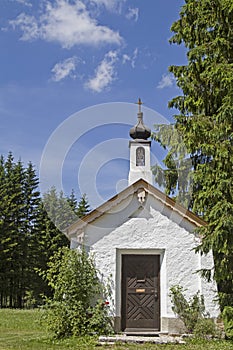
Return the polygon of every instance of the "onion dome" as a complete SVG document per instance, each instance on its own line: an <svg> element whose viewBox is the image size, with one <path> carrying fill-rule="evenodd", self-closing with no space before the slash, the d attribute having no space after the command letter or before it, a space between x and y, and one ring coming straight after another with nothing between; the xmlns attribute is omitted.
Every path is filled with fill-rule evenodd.
<svg viewBox="0 0 233 350"><path fill-rule="evenodd" d="M130 137L134 139L140 139L147 140L151 135L151 131L143 122L143 114L141 111L141 107L142 103L140 97L137 103L139 107L138 118L138 122L134 127L130 129Z"/></svg>

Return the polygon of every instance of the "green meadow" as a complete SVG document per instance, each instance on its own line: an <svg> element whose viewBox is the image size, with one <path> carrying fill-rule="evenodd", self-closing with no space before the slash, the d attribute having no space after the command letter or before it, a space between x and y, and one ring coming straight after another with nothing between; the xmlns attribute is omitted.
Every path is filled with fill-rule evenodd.
<svg viewBox="0 0 233 350"><path fill-rule="evenodd" d="M155 350L207 350L233 350L233 342L223 340L219 341L214 340L210 341L196 340L181 345L177 344L168 344L160 345L148 344L138 345L120 344L99 346L97 339L93 337L71 338L61 340L57 340L53 338L52 334L47 333L42 322L41 323L43 312L37 309L31 310L22 310L0 309L0 350L48 350L83 349L87 349L120 350L142 349Z"/></svg>

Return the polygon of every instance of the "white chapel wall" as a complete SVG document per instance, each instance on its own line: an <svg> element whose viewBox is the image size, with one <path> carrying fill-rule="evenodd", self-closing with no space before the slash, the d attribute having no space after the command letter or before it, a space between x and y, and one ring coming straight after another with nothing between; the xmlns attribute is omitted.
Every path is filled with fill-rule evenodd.
<svg viewBox="0 0 233 350"><path fill-rule="evenodd" d="M187 297L191 296L199 290L205 295L205 300L207 308L211 313L211 317L217 317L218 313L218 309L212 302L215 296L215 286L212 284L207 284L201 280L200 276L194 272L202 267L202 260L199 254L195 254L193 249L199 242L195 234L188 232L186 227L195 228L190 224L180 226L178 215L170 212L170 216L173 216L173 222L169 217L168 210L164 210L165 214L162 214L158 211L152 208L150 199L146 202L146 206L141 213L142 217L128 217L138 206L137 200L131 198L128 206L121 202L121 208L113 214L105 215L96 220L95 225L87 227L85 234L86 236L86 244L90 245L93 252L95 252L95 258L98 269L102 272L106 279L111 278L112 282L114 305L116 316L120 316L121 300L120 284L121 278L121 254L131 253L140 254L159 254L161 262L160 284L161 286L161 318L168 318L174 317L169 296L169 290L172 285L182 285L187 291ZM211 257L205 259L205 265L209 266L212 264ZM115 227L109 227L113 219L114 214ZM139 216L141 212L136 212ZM174 222L176 219L178 223Z"/></svg>

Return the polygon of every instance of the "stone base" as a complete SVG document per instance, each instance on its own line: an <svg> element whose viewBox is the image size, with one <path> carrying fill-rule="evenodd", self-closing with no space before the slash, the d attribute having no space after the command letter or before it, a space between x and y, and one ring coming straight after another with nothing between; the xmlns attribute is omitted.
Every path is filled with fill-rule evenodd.
<svg viewBox="0 0 233 350"><path fill-rule="evenodd" d="M156 333L178 334L183 334L187 332L183 322L180 319L176 318L168 318L162 317L161 320L161 328L159 332ZM121 325L121 316L120 318L119 316L114 318L114 329L115 333L120 333L122 332Z"/></svg>
<svg viewBox="0 0 233 350"><path fill-rule="evenodd" d="M161 332L166 332L169 334L183 334L187 332L187 331L184 324L180 319L176 318L167 318L163 317L165 318L161 318Z"/></svg>
<svg viewBox="0 0 233 350"><path fill-rule="evenodd" d="M117 316L114 318L114 332L116 333L120 333L121 331L121 317Z"/></svg>
<svg viewBox="0 0 233 350"><path fill-rule="evenodd" d="M139 344L147 343L158 344L166 344L170 343L181 344L185 344L185 342L182 338L181 336L177 336L163 335L155 337L149 336L130 336L123 334L122 335L108 336L100 336L99 339L99 344L102 345L114 345L117 341L117 343L121 343L128 344L126 343Z"/></svg>

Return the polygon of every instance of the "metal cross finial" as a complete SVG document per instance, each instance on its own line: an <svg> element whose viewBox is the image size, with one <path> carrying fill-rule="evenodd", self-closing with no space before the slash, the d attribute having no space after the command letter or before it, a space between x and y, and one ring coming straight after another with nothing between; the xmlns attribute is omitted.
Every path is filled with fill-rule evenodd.
<svg viewBox="0 0 233 350"><path fill-rule="evenodd" d="M141 106L143 103L139 97L138 102L135 103L138 104L139 108L139 113L141 113Z"/></svg>

